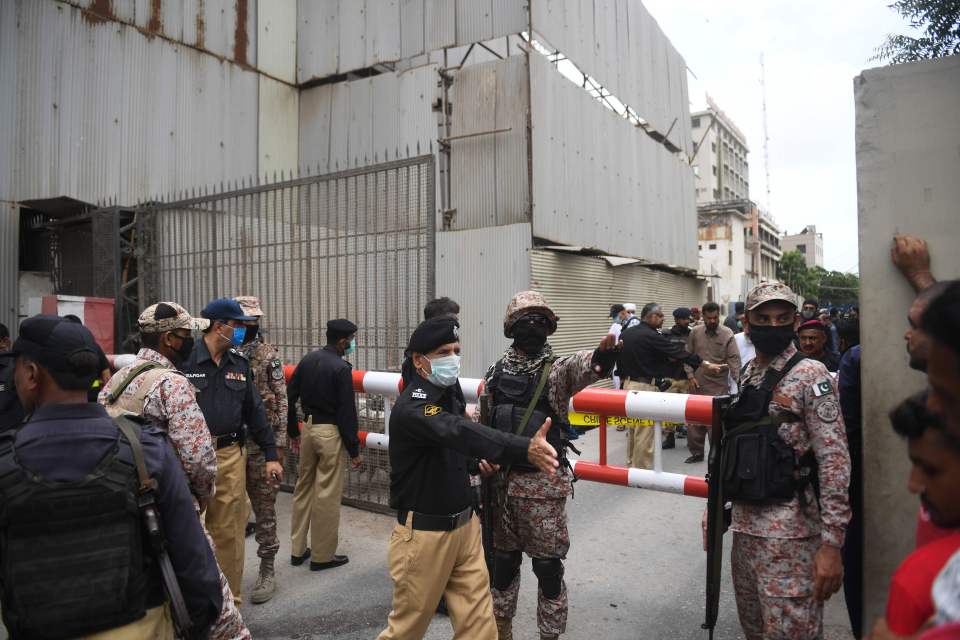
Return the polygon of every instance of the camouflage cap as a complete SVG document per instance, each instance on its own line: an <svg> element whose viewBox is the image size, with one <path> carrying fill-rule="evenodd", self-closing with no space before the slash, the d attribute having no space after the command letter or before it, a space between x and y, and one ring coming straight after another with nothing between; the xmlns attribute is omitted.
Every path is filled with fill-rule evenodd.
<svg viewBox="0 0 960 640"><path fill-rule="evenodd" d="M244 313L249 316L262 317L264 314L261 308L259 299L255 296L238 296L233 299L241 306Z"/></svg>
<svg viewBox="0 0 960 640"><path fill-rule="evenodd" d="M787 285L779 282L766 282L758 285L751 289L747 296L745 303L745 309L750 312L763 304L773 301L783 301L797 308L797 297Z"/></svg>
<svg viewBox="0 0 960 640"><path fill-rule="evenodd" d="M210 321L205 319L191 317L189 313L179 304L171 302L160 302L147 308L138 318L138 325L141 333L161 333L180 328L203 330L209 327Z"/></svg>
<svg viewBox="0 0 960 640"><path fill-rule="evenodd" d="M551 323L550 334L556 331L558 318L548 305L544 297L540 292L530 290L520 292L514 295L507 306L504 322L504 336L511 337L512 328L519 318L528 313L542 313Z"/></svg>

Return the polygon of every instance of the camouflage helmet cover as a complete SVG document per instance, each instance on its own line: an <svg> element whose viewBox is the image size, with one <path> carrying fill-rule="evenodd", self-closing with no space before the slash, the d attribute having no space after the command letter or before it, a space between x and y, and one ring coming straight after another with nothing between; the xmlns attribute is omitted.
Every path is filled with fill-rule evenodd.
<svg viewBox="0 0 960 640"><path fill-rule="evenodd" d="M548 305L544 297L540 292L529 290L519 292L512 297L507 307L504 322L504 335L508 338L512 337L512 329L515 323L523 316L529 313L542 313L551 323L549 334L555 333L557 326L558 318Z"/></svg>

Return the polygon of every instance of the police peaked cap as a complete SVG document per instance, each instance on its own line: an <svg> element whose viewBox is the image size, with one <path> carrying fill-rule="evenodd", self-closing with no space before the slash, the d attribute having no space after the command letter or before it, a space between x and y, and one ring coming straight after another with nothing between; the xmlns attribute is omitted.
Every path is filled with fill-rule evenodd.
<svg viewBox="0 0 960 640"><path fill-rule="evenodd" d="M356 333L358 328L356 324L346 319L333 319L328 321L326 326L327 334L329 338L339 339L348 337Z"/></svg>
<svg viewBox="0 0 960 640"><path fill-rule="evenodd" d="M689 308L681 307L673 310L673 317L676 319L691 319L691 311Z"/></svg>
<svg viewBox="0 0 960 640"><path fill-rule="evenodd" d="M426 354L444 345L460 341L459 324L455 319L448 317L434 317L420 323L411 336L407 348L408 353L415 353Z"/></svg>

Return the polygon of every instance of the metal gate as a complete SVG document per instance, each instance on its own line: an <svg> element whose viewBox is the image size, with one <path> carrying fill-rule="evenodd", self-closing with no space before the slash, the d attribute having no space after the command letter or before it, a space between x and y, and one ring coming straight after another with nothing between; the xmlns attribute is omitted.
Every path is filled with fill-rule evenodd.
<svg viewBox="0 0 960 640"><path fill-rule="evenodd" d="M421 309L434 293L435 198L433 156L421 156L348 171L257 185L240 185L214 193L143 204L136 208L142 283L140 302L142 307L160 300L176 301L196 315L212 298L257 295L266 314L262 322L264 338L277 348L284 362L295 363L309 351L323 344L326 320L344 317L358 324L357 349L351 360L356 369L399 371L406 340L419 321ZM344 500L369 508L386 509L389 489L389 467L386 452L364 451L365 464L359 472L349 471ZM383 432L383 398L357 394L361 430ZM289 451L286 466L287 484L295 482L298 457Z"/></svg>

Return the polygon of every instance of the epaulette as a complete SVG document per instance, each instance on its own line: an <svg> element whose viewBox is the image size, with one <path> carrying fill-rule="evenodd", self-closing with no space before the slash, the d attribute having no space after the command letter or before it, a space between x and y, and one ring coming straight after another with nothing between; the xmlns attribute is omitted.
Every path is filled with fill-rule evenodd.
<svg viewBox="0 0 960 640"><path fill-rule="evenodd" d="M242 352L235 348L230 348L229 351L230 353L238 356L244 360L249 360L249 358L244 354Z"/></svg>

